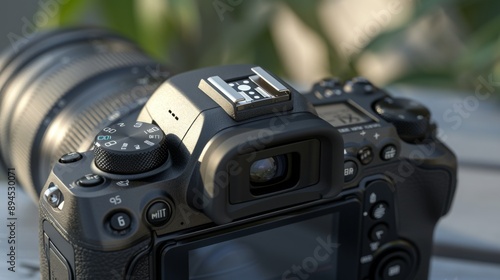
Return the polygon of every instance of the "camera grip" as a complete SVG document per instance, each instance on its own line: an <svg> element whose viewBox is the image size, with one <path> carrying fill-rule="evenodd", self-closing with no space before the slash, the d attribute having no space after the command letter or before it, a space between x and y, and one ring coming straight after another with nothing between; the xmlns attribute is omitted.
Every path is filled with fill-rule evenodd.
<svg viewBox="0 0 500 280"><path fill-rule="evenodd" d="M449 209L456 185L456 176L453 165L451 160L448 162L449 166L443 165L428 164L428 162L422 162L418 163L411 160L404 160L393 164L374 168L371 172L376 173L383 174L391 179L395 185L395 205L391 206L396 210L397 224L397 232L400 238L411 242L417 250L418 268L415 273L415 279L427 279L429 271L429 262L432 255L433 243L433 234L437 222ZM393 248L387 251L396 250L398 249Z"/></svg>
<svg viewBox="0 0 500 280"><path fill-rule="evenodd" d="M50 252L51 248L55 248L63 259L62 261L67 263L68 273L71 279L107 279L111 280L132 279L150 279L150 257L149 253L151 248L149 239L143 241L134 245L128 246L122 250L112 251L107 252L88 248L83 245L76 240L72 240L61 231L56 229L44 207L40 207L40 228L39 232L40 254L40 265L41 279L53 279L50 273L57 275L66 274L66 271L61 271L60 266L54 263L55 269L50 266ZM54 230L45 230L50 227Z"/></svg>

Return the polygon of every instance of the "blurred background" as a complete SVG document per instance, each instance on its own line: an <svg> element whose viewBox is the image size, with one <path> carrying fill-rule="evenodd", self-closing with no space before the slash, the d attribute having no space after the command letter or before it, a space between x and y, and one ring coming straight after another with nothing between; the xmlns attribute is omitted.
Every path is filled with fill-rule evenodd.
<svg viewBox="0 0 500 280"><path fill-rule="evenodd" d="M0 47L13 46L23 43L23 38L38 29L85 24L106 26L136 41L148 52L159 60L173 66L178 72L209 65L235 63L256 63L294 81L307 84L328 75L333 75L348 78L354 75L365 75L380 86L401 82L408 82L457 89L474 89L477 85L477 76L492 74L494 80L500 80L499 46L500 2L492 0L310 0L306 1L296 0L109 0L41 0L37 1L22 0L2 2L2 18Z"/></svg>
<svg viewBox="0 0 500 280"><path fill-rule="evenodd" d="M87 25L105 26L139 43L149 54L178 72L210 65L237 63L253 63L261 65L305 89L318 79L333 75L345 79L358 75L366 76L375 84L398 96L406 96L420 101L429 107L440 128L440 136L457 154L460 163L459 184L452 213L441 221L436 232L436 256L432 262L431 279L500 279L500 220L496 213L500 212L500 82L500 2L490 0L238 0L11 0L0 4L0 49L19 48L30 34L39 30L64 26ZM36 207L27 200L20 204L26 216L20 218L34 233L27 233L21 255L24 260L20 279L37 279ZM5 198L0 193L0 208L5 204Z"/></svg>

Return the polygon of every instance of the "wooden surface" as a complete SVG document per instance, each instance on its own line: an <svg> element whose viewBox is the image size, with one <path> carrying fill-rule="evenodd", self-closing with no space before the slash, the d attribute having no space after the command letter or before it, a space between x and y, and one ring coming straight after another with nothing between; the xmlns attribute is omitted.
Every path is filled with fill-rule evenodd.
<svg viewBox="0 0 500 280"><path fill-rule="evenodd" d="M419 100L431 109L434 119L444 131L446 141L457 154L460 162L459 184L451 213L439 223L435 236L437 256L433 259L430 280L471 280L500 279L500 104L492 99L479 102L478 110L470 111L467 118L463 118L461 125L457 126L443 115L447 110L453 110L455 104L471 98L475 94L451 95L443 95L432 90L401 87L394 87L389 90L396 95L411 96L411 98ZM38 229L37 208L18 188L17 192L17 229L16 233L17 253L16 273L7 271L6 255L7 249L7 192L4 180L0 185L0 279L40 279L37 271L38 259L38 242L37 233Z"/></svg>

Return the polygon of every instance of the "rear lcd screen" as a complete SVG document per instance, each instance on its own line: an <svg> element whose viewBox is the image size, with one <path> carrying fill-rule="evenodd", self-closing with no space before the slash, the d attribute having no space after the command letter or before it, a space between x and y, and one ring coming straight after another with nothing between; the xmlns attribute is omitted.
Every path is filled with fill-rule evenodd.
<svg viewBox="0 0 500 280"><path fill-rule="evenodd" d="M373 119L364 114L347 103L337 103L333 104L318 106L315 108L321 118L325 120L335 127L341 127L345 126L361 124L366 123L373 122Z"/></svg>
<svg viewBox="0 0 500 280"><path fill-rule="evenodd" d="M283 280L305 279L312 280L329 279L333 280L337 279L339 218L339 212L322 216L240 237L230 240L194 249L189 251L189 279L194 280Z"/></svg>

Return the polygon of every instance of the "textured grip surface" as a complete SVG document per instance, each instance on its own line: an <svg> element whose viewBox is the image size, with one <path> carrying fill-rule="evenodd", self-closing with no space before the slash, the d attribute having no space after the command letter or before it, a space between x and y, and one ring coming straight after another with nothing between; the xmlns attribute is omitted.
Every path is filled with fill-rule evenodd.
<svg viewBox="0 0 500 280"><path fill-rule="evenodd" d="M90 279L94 280L99 279L113 280L132 279L142 279L146 280L150 279L150 273L149 254L144 255L136 262L133 261L140 253L149 252L151 248L150 244L150 240L146 240L122 250L109 252L100 251L87 249L72 241L59 232L73 248L74 252L75 260L74 264L70 264L73 270L73 275L74 279ZM41 279L50 279L49 263L43 249L40 249L40 261ZM45 220L50 220L45 209L40 206L40 225ZM44 240L43 230L40 230L39 237L40 247L43 248Z"/></svg>

